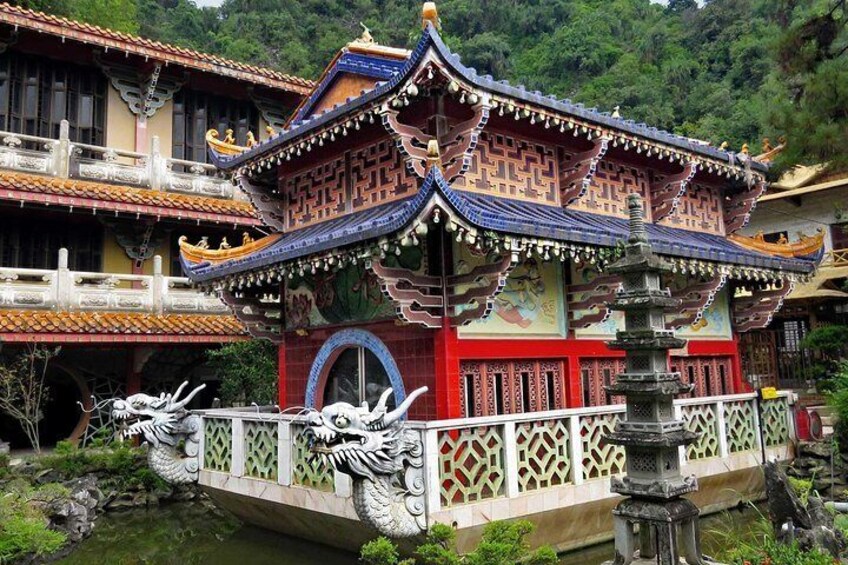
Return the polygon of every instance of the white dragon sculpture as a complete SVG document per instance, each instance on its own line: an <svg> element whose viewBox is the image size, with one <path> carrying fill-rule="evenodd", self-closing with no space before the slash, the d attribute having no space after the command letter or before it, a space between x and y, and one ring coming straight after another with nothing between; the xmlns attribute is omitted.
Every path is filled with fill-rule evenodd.
<svg viewBox="0 0 848 565"><path fill-rule="evenodd" d="M190 414L185 407L199 391L205 388L205 384L200 385L183 398L179 397L189 382L182 383L173 395L163 393L158 397L140 393L131 395L125 400L118 399L113 402L112 411L113 418L127 425L123 428L123 437L142 435L149 444L148 462L152 470L168 483L175 484L193 483L197 481L199 465L198 458L201 430L201 421L200 416Z"/></svg>
<svg viewBox="0 0 848 565"><path fill-rule="evenodd" d="M365 401L360 408L344 402L338 402L323 408L320 412L313 410L307 415L307 434L311 435L311 451L338 471L350 475L353 480L353 503L359 519L386 536L394 538L412 537L427 531L424 501L423 448L420 437L415 431L405 429L402 418L414 400L428 390L426 386L414 391L394 410L388 412L387 401L394 391L390 388L385 390L372 411Z"/></svg>

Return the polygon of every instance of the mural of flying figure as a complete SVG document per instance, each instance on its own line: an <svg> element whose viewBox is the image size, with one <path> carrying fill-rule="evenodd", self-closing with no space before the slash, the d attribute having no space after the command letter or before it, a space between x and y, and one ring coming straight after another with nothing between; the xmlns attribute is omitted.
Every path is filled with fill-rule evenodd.
<svg viewBox="0 0 848 565"><path fill-rule="evenodd" d="M427 391L427 386L414 391L394 410L387 410L388 400L394 393L392 388L386 389L372 410L366 402L357 407L345 402L339 402L326 406L321 411L313 410L307 415L306 433L310 436L312 451L326 464L338 471L352 477L354 507L361 520L385 536L399 538L415 536L427 531L424 502L423 449L420 437L414 430L406 429L403 418L414 400Z"/></svg>

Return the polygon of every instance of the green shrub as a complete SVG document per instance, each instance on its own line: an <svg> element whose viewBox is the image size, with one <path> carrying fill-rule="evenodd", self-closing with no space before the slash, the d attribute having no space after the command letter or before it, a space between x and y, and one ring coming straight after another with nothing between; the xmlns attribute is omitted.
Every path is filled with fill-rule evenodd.
<svg viewBox="0 0 848 565"><path fill-rule="evenodd" d="M789 544L780 543L772 538L766 538L760 546L755 548L750 547L736 555L731 562L735 565L833 565L838 562L831 555L818 550L804 551L799 548L797 543Z"/></svg>
<svg viewBox="0 0 848 565"><path fill-rule="evenodd" d="M791 477L787 477L790 485L798 496L804 506L808 504L809 497L813 490L813 480L802 479L789 476Z"/></svg>
<svg viewBox="0 0 848 565"><path fill-rule="evenodd" d="M533 523L525 520L497 521L489 523L484 529L480 543L472 552L460 556L456 550L456 533L454 529L444 524L434 524L428 533L426 541L417 548L416 553L419 557L418 563L425 565L501 565L515 563L530 565L555 565L559 560L553 548L545 546L531 553L526 538L534 529ZM397 548L394 543L385 538L379 538L363 545L360 555L360 561L368 565L403 565L415 563L415 560L399 561Z"/></svg>
<svg viewBox="0 0 848 565"><path fill-rule="evenodd" d="M75 453L78 449L77 445L70 441L66 440L62 440L57 442L54 448L53 453L56 455L69 455Z"/></svg>
<svg viewBox="0 0 848 565"><path fill-rule="evenodd" d="M230 343L216 350L209 350L207 354L210 364L220 379L220 391L222 402L226 405L237 403L247 404L254 402L260 405L277 403L278 368L276 347L273 343L263 340L255 339L253 340Z"/></svg>
<svg viewBox="0 0 848 565"><path fill-rule="evenodd" d="M44 519L35 518L16 515L4 520L0 528L0 563L12 562L27 555L32 554L39 556L49 555L62 547L68 538L64 533L49 530Z"/></svg>

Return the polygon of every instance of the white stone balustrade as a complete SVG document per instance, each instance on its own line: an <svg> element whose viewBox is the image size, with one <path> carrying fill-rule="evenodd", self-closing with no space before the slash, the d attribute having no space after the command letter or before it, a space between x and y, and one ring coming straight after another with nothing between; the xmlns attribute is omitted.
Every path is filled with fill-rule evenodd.
<svg viewBox="0 0 848 565"><path fill-rule="evenodd" d="M147 189L219 198L243 200L247 198L227 180L221 177L213 165L165 157L161 152L159 138L153 135L149 154L79 143L69 141L69 126L67 121L61 121L59 140L0 131L0 168L29 173L43 174L49 176L115 184Z"/></svg>
<svg viewBox="0 0 848 565"><path fill-rule="evenodd" d="M609 406L427 422L407 422L407 426L420 432L423 444L428 522L458 523L460 527L479 525L490 519L513 517L561 506L564 499L572 505L610 497L609 478L624 471L624 449L605 443L602 436L611 431L626 408L622 405ZM353 516L349 478L326 468L310 454L302 434L303 418L248 409L223 409L203 411L204 433L200 452L201 484L322 512ZM696 444L679 450L684 474L694 474L701 478L758 466L765 459L788 460L795 435L791 393L781 392L776 400L758 402L755 393L675 400L675 408L688 427L702 435ZM304 489L313 493L306 497L300 494Z"/></svg>
<svg viewBox="0 0 848 565"><path fill-rule="evenodd" d="M0 267L0 309L38 309L60 311L105 311L166 313L228 314L229 310L219 298L206 295L192 288L188 279L183 277L171 277L162 275L162 259L158 255L153 258L153 275L139 275L72 271L68 269L68 250L60 249L57 270L6 268Z"/></svg>

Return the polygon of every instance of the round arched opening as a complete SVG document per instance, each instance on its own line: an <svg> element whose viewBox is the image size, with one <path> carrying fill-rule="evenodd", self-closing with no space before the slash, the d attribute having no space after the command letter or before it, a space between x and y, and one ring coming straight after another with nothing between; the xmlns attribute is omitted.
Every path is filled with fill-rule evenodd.
<svg viewBox="0 0 848 565"><path fill-rule="evenodd" d="M406 395L402 379L396 364L385 344L373 334L367 331L350 329L338 332L329 338L319 351L310 372L305 401L307 407L317 408L337 402L345 402L357 406L364 402L373 407L387 388L393 388L393 393L387 404L391 409L404 400Z"/></svg>

